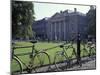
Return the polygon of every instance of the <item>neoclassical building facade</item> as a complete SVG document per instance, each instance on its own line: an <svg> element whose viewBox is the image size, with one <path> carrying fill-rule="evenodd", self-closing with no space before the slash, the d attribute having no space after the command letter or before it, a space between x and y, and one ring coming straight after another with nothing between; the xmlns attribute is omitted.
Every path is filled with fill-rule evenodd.
<svg viewBox="0 0 100 75"><path fill-rule="evenodd" d="M74 10L74 11L69 10L61 11L56 13L52 16L45 20L46 23L45 24L44 31L45 29L45 37L50 40L62 40L60 41L65 40L70 40L78 36L77 35L79 32L80 34L82 39L86 37L87 33L87 24L86 20L87 22L86 18L86 14L84 14L80 12L79 13L75 7ZM38 28L35 30L40 30ZM42 24L39 25L42 26Z"/></svg>

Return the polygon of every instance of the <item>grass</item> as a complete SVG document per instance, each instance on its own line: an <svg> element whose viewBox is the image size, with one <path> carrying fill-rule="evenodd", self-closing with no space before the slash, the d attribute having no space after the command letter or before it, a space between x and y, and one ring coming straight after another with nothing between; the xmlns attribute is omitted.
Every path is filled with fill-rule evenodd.
<svg viewBox="0 0 100 75"><path fill-rule="evenodd" d="M60 45L61 44L63 43L55 43L49 42L51 43L43 42L39 42L35 44L35 49L39 51L40 50L41 51L45 49L49 48ZM54 63L54 57L57 51L62 51L62 48L58 47L55 48L47 51L46 50L46 54L47 52L50 57L51 63ZM32 50L32 48L18 48L20 49L15 49L14 52L16 54L25 53L33 51ZM24 63L28 65L28 64L30 60L29 55L25 55L23 56L18 56ZM26 42L16 42L16 46L15 44L16 47L23 46L32 46L32 43ZM71 56L72 52L72 49L69 49L65 52L67 52L68 56ZM45 64L47 64L47 60L45 60ZM13 65L12 68L13 69L16 67ZM75 49L76 48L76 44L74 44ZM82 51L81 55L81 57L83 53ZM72 57L75 58L75 56ZM25 68L25 66L22 67ZM83 48L82 46L81 49ZM86 55L87 55L87 54L86 53ZM37 64L37 61L36 62Z"/></svg>

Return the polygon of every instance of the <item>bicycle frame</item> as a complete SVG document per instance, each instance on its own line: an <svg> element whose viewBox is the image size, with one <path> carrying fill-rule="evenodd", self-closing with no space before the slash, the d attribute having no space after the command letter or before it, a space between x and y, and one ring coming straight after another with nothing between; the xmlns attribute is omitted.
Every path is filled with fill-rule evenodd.
<svg viewBox="0 0 100 75"><path fill-rule="evenodd" d="M73 48L73 52L72 53L74 52L75 56L76 56L75 48L73 47L73 42L69 44L71 45L66 46L62 46L63 50L64 54L65 52L65 57L66 55L69 60L70 58L67 53L66 50L68 50L68 48ZM71 55L71 57L72 57L72 56Z"/></svg>
<svg viewBox="0 0 100 75"><path fill-rule="evenodd" d="M28 73L32 73L31 72L33 68L30 67L30 63L31 65L30 60L28 65L21 60L18 56L27 55L31 56L30 57L30 58L34 57L34 51L36 51L34 47L34 43L32 46L18 47L13 47L12 50L11 61L15 56L18 60L19 62L20 60L20 64L23 64L26 68ZM28 53L16 54L14 52L15 49L22 48L31 48L32 47L32 51ZM22 68L24 71L23 67L22 65Z"/></svg>
<svg viewBox="0 0 100 75"><path fill-rule="evenodd" d="M33 47L35 47L34 44L32 46L28 46L20 47L13 47L12 53L12 57L14 57L18 58L18 59L25 67L26 68L22 70L24 71L24 70L28 72L28 73L32 73L33 70L36 72L35 68L37 67L34 67L34 63L33 65L34 59L35 57L40 54L43 54L47 56L49 64L51 64L50 59L50 58L46 52L42 51L38 51ZM20 48L29 48L32 47L32 51L27 53L15 54L14 55L14 50ZM22 56L23 55L29 55L30 59L29 64L27 64L21 60L18 56ZM39 60L40 64L41 65L44 60L40 60L42 59ZM31 43L32 43L32 42L31 41ZM38 56L38 58L39 58L39 57ZM50 68L49 67L49 69L50 69Z"/></svg>

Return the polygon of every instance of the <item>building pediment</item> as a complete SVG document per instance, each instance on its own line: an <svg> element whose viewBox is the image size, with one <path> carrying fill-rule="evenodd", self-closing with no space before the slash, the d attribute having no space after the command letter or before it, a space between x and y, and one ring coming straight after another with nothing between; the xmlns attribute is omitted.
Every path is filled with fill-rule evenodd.
<svg viewBox="0 0 100 75"><path fill-rule="evenodd" d="M56 13L51 17L52 18L50 19L55 18L53 19L62 17L64 16L60 13Z"/></svg>

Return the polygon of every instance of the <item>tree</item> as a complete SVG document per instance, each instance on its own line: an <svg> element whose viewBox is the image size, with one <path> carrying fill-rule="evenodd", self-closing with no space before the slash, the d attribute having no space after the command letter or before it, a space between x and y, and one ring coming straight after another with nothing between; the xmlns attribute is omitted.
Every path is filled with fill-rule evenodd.
<svg viewBox="0 0 100 75"><path fill-rule="evenodd" d="M23 1L12 1L12 38L19 38L28 39L33 37L34 36L33 33L32 28L32 24L35 18L34 15L34 6L32 2L29 2L25 1L27 2Z"/></svg>
<svg viewBox="0 0 100 75"><path fill-rule="evenodd" d="M94 36L96 36L96 10L95 6L90 6L90 9L87 14L88 27L88 34Z"/></svg>

